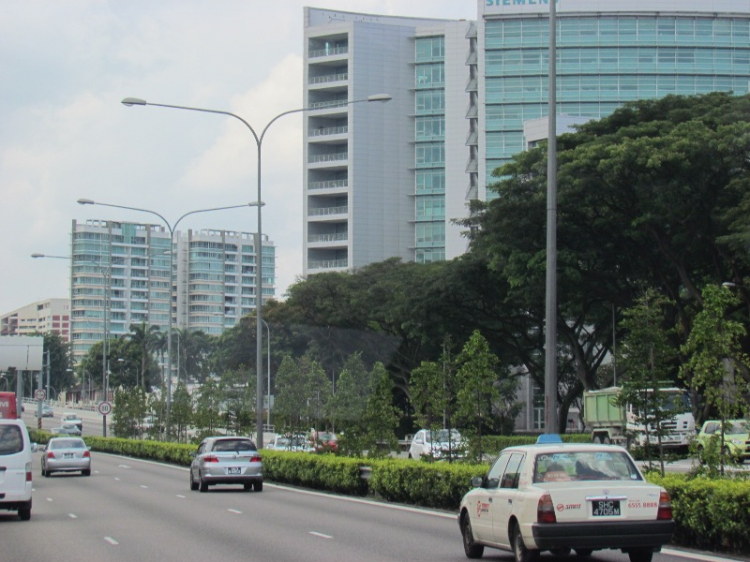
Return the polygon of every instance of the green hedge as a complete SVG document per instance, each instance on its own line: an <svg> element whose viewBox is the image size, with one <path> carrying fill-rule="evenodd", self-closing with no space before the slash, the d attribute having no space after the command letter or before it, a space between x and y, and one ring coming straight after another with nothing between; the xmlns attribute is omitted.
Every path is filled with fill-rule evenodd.
<svg viewBox="0 0 750 562"><path fill-rule="evenodd" d="M346 458L329 455L263 450L265 476L268 481L356 496L371 496L389 501L452 511L457 511L461 498L471 487L471 477L486 474L488 464L433 463L402 459L379 460ZM750 480L722 479L718 480L673 473L663 477L658 473L647 473L647 479L668 489L671 497L676 528L672 545L731 553L748 553L750 549ZM94 450L188 466L196 445L86 436L84 440ZM534 442L534 437L491 437L495 451L507 446ZM45 444L51 436L47 431L30 430L32 441ZM570 436L574 441L582 436Z"/></svg>

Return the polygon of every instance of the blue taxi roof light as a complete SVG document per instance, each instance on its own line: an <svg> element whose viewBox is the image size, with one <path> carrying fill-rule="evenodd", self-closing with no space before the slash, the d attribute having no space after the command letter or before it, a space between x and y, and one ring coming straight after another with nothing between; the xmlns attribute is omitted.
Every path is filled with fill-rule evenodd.
<svg viewBox="0 0 750 562"><path fill-rule="evenodd" d="M536 442L538 444L552 444L563 443L563 442L559 434L540 434Z"/></svg>

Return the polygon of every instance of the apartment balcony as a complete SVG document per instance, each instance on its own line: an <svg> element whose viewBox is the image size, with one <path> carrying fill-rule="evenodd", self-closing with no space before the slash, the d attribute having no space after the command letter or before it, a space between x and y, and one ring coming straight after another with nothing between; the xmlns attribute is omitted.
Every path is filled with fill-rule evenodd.
<svg viewBox="0 0 750 562"><path fill-rule="evenodd" d="M337 152L322 154L308 154L308 163L310 168L315 169L343 170L347 168L348 164L348 151L344 152Z"/></svg>
<svg viewBox="0 0 750 562"><path fill-rule="evenodd" d="M348 109L348 99L343 99L339 100L331 100L316 102L310 102L308 106L310 109L319 110L337 110L336 113L345 113Z"/></svg>
<svg viewBox="0 0 750 562"><path fill-rule="evenodd" d="M310 76L308 79L308 85L313 86L324 85L336 82L344 82L348 80L348 72L341 72L343 73L338 73L315 76Z"/></svg>
<svg viewBox="0 0 750 562"><path fill-rule="evenodd" d="M348 46L343 46L345 47L326 48L311 50L308 53L308 59L314 59L336 57L340 57L348 54Z"/></svg>
<svg viewBox="0 0 750 562"><path fill-rule="evenodd" d="M324 137L344 135L348 134L348 126L344 125L345 126L328 127L324 127L310 128L308 131L308 137Z"/></svg>
<svg viewBox="0 0 750 562"><path fill-rule="evenodd" d="M319 244L328 247L331 245L341 245L336 243L344 242L348 241L348 233L345 232L341 233L315 234L308 235L308 244Z"/></svg>
<svg viewBox="0 0 750 562"><path fill-rule="evenodd" d="M342 217L348 215L348 205L343 206L314 208L309 208L307 216L311 219L315 219L323 221L340 221Z"/></svg>
<svg viewBox="0 0 750 562"><path fill-rule="evenodd" d="M344 179L340 180L318 181L308 182L308 190L343 190L348 188L348 179Z"/></svg>
<svg viewBox="0 0 750 562"><path fill-rule="evenodd" d="M344 269L348 267L348 259L337 259L335 260L312 260L308 261L308 270L325 270Z"/></svg>

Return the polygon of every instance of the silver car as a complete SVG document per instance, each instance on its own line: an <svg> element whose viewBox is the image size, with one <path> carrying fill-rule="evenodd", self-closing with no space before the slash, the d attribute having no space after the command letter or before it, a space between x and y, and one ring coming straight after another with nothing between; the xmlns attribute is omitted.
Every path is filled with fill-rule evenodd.
<svg viewBox="0 0 750 562"><path fill-rule="evenodd" d="M243 484L245 490L253 489L257 492L261 492L263 488L263 477L262 458L254 443L249 437L227 436L205 438L201 443L191 463L190 470L190 490L208 491L209 485L220 484Z"/></svg>
<svg viewBox="0 0 750 562"><path fill-rule="evenodd" d="M50 439L43 453L41 463L41 472L42 476L48 477L54 472L80 472L84 476L90 476L91 472L91 457L89 449L81 438L77 437L56 437Z"/></svg>

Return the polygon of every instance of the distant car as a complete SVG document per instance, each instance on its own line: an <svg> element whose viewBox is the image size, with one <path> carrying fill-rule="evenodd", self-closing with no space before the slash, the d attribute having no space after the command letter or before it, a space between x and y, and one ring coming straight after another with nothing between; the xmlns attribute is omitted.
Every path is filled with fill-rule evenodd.
<svg viewBox="0 0 750 562"><path fill-rule="evenodd" d="M68 424L73 424L77 426L82 432L83 425L83 421L80 417L80 415L74 412L64 412L61 417L61 424L64 426Z"/></svg>
<svg viewBox="0 0 750 562"><path fill-rule="evenodd" d="M81 436L82 432L80 428L76 425L72 424L63 424L62 426L50 429L51 433L55 434L64 435Z"/></svg>
<svg viewBox="0 0 750 562"><path fill-rule="evenodd" d="M225 436L205 438L201 443L190 465L190 489L207 492L210 485L219 484L242 484L245 490L253 489L257 492L261 492L263 488L263 471L262 458L254 443L249 437Z"/></svg>
<svg viewBox="0 0 750 562"><path fill-rule="evenodd" d="M50 476L53 472L76 472L80 471L83 476L90 476L91 472L91 458L90 451L83 439L76 437L55 437L50 439L43 453L41 461L41 472L42 476L46 477Z"/></svg>
<svg viewBox="0 0 750 562"><path fill-rule="evenodd" d="M486 546L514 552L515 562L531 562L543 551L549 551L556 555L567 555L573 548L578 556L589 556L594 550L617 549L628 554L631 562L651 562L654 553L670 542L674 529L670 496L664 488L647 482L629 453L622 447L611 445L581 444L555 443L508 447L502 451L486 475L472 478L472 488L460 502L458 521L466 557L480 559Z"/></svg>
<svg viewBox="0 0 750 562"><path fill-rule="evenodd" d="M54 417L54 411L52 407L48 404L44 404L42 407L42 417L49 418Z"/></svg>
<svg viewBox="0 0 750 562"><path fill-rule="evenodd" d="M313 449L309 440L304 435L290 435L286 436L277 436L265 447L272 450L277 450L301 452L311 452Z"/></svg>
<svg viewBox="0 0 750 562"><path fill-rule="evenodd" d="M724 421L724 450L727 455L737 460L741 461L750 460L750 421L742 419ZM696 438L698 450L701 455L708 446L712 438L718 442L721 436L721 420L709 420L704 423Z"/></svg>
<svg viewBox="0 0 750 562"><path fill-rule="evenodd" d="M322 431L312 432L310 441L312 449L316 452L336 452L338 447L338 438L336 434L329 432Z"/></svg>
<svg viewBox="0 0 750 562"><path fill-rule="evenodd" d="M408 455L409 458L419 459L423 456L432 457L439 460L451 458L462 458L466 456L466 445L465 441L458 430L454 429L444 429L433 431L426 429L422 429L415 434L410 445Z"/></svg>

